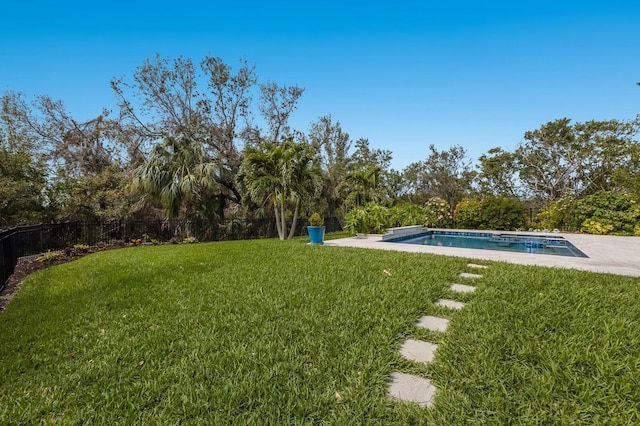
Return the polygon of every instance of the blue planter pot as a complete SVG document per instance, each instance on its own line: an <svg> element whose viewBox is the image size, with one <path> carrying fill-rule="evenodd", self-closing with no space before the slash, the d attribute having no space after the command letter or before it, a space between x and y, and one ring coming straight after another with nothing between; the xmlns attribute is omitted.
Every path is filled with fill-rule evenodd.
<svg viewBox="0 0 640 426"><path fill-rule="evenodd" d="M310 238L310 243L313 244L323 244L324 235L325 231L325 226L307 226L309 238Z"/></svg>

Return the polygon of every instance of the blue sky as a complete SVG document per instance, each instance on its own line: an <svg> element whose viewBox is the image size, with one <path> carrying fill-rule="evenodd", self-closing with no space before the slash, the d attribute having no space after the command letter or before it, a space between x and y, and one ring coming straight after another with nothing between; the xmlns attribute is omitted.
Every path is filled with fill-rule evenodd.
<svg viewBox="0 0 640 426"><path fill-rule="evenodd" d="M140 64L157 53L168 57L187 56L198 62L207 55L218 56L234 67L242 57L255 64L260 80L302 86L306 90L290 123L303 132L319 117L330 113L354 139L368 137L372 147L391 150L394 155L392 166L399 169L427 157L430 143L442 150L461 144L474 159L492 147L515 148L527 130L534 130L542 124L565 116L576 121L634 118L640 110L640 1L546 1L527 2L415 1L377 2L189 1L178 2L118 0L108 2L42 1L20 2L4 5L0 37L0 91L21 91L30 96L44 94L63 101L73 116L81 120L97 116L104 107L116 107L109 80L131 73Z"/></svg>

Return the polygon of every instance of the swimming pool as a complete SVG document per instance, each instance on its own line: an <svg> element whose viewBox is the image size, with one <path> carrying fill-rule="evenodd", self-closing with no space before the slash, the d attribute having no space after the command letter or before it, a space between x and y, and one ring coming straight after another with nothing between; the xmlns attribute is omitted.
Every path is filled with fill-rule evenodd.
<svg viewBox="0 0 640 426"><path fill-rule="evenodd" d="M574 257L588 257L568 241L559 236L506 234L474 232L448 231L431 230L413 234L400 236L396 238L385 239L385 242L463 248L506 251L510 252L543 254Z"/></svg>

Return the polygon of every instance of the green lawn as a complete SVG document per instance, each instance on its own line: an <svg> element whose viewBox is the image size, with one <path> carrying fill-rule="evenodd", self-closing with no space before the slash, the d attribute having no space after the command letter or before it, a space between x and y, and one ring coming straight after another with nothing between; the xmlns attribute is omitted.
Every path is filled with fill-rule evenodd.
<svg viewBox="0 0 640 426"><path fill-rule="evenodd" d="M418 254L308 245L299 239L291 241L262 240L171 246L148 246L103 252L33 274L0 317L0 424L230 424L563 424L640 424L640 279L583 272L490 263L474 294L461 296L450 293L448 288L467 267L464 259ZM439 388L434 409L390 401L385 396L391 371L401 371L429 377ZM407 337L440 343L434 364L421 367L403 359L397 351ZM443 334L416 329L415 323L425 313L452 318L448 332ZM434 306L434 302L444 296L470 302L459 313Z"/></svg>

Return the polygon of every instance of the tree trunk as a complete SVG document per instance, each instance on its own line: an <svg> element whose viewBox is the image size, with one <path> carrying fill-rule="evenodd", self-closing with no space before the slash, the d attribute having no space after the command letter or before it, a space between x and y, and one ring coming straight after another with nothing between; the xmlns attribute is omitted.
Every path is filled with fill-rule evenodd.
<svg viewBox="0 0 640 426"><path fill-rule="evenodd" d="M299 209L299 200L296 200L295 210L294 211L292 223L290 231L287 239L291 239L294 236L295 232Z"/></svg>
<svg viewBox="0 0 640 426"><path fill-rule="evenodd" d="M280 207L281 211L280 213L281 227L282 232L280 236L280 240L285 240L287 234L286 217L285 200L283 199Z"/></svg>
<svg viewBox="0 0 640 426"><path fill-rule="evenodd" d="M278 207L276 203L274 203L274 209L276 224L276 226L278 234L280 240L284 240L283 235L284 235L281 225L282 227L280 220L280 213Z"/></svg>

